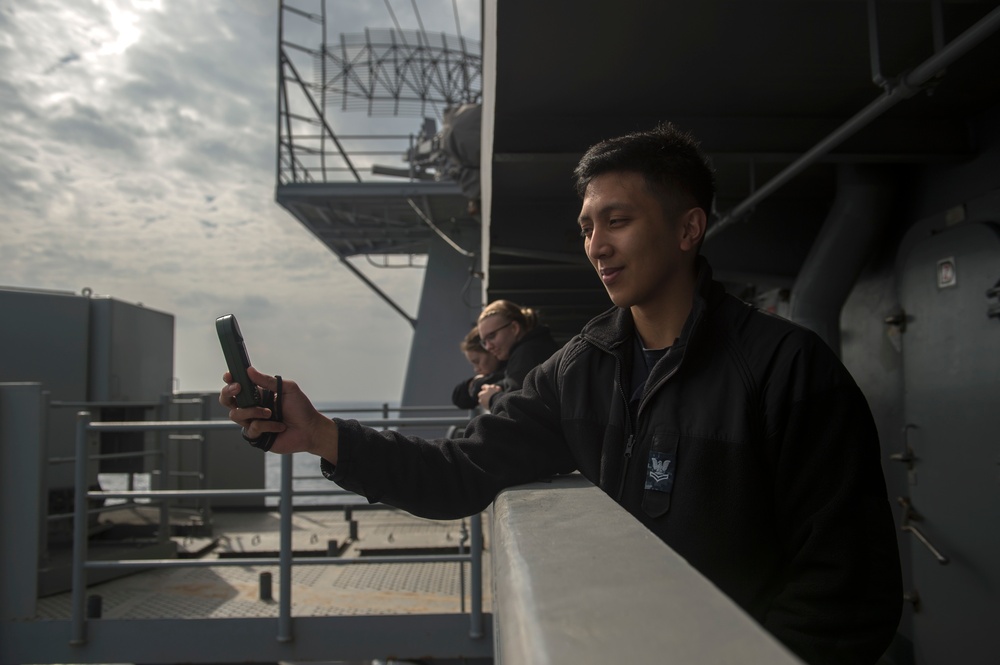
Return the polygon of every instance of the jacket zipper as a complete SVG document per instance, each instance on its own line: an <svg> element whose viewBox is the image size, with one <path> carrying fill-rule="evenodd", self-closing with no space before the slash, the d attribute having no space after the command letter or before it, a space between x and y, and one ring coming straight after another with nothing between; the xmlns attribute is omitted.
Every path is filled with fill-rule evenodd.
<svg viewBox="0 0 1000 665"><path fill-rule="evenodd" d="M615 357L618 377L619 391L625 405L626 426L628 434L625 448L623 466L617 494L617 501L621 504L625 486L626 478L635 441L635 436L632 430L632 424L629 401L622 384L621 367L622 361L620 356L613 352L610 348L585 334L583 334L583 338L604 352L608 353ZM681 360L661 379L646 393L645 398L641 400L637 416L637 421L648 398L677 372L683 359L683 355ZM703 314L698 314L698 318L695 322L689 337L694 337L694 332L701 320Z"/></svg>
<svg viewBox="0 0 1000 665"><path fill-rule="evenodd" d="M617 496L618 503L621 503L625 487L625 483L634 444L635 444L635 435L631 430L632 426L629 405L622 388L621 375L619 370L619 383L620 391L625 402L628 431L628 436L624 456L623 471L621 475ZM674 375L679 368L679 363L674 367L648 391L646 391L646 397L640 404L637 420L641 414L642 408L650 396L656 391Z"/></svg>
<svg viewBox="0 0 1000 665"><path fill-rule="evenodd" d="M645 391L645 395L640 403L637 418L641 415L642 409L654 393L659 390L661 386L671 379L673 375L677 372L680 366L680 361L673 368L650 389Z"/></svg>
<svg viewBox="0 0 1000 665"><path fill-rule="evenodd" d="M635 438L634 434L630 433L628 437L624 457L623 470L620 478L620 482L617 495L617 501L621 503L625 486L625 482L633 447L634 446Z"/></svg>
<svg viewBox="0 0 1000 665"><path fill-rule="evenodd" d="M611 355L615 358L619 391L621 397L625 408L625 422L627 435L624 456L623 466L617 494L617 500L620 504L624 492L627 474L629 467L630 460L635 442L635 436L632 430L632 422L629 401L624 389L622 379L622 361L621 357L610 349L594 340L590 339L589 341L602 351Z"/></svg>
<svg viewBox="0 0 1000 665"><path fill-rule="evenodd" d="M629 402L622 383L621 360L616 356L617 372L618 376L619 392L624 402L627 437L622 471L617 496L618 503L621 503L625 487L625 483L633 448L635 441L635 436L632 430L632 425Z"/></svg>

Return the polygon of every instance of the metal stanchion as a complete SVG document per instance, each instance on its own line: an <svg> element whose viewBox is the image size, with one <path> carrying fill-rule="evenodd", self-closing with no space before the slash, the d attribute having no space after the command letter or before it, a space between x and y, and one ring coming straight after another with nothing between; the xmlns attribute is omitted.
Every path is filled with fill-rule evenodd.
<svg viewBox="0 0 1000 665"><path fill-rule="evenodd" d="M483 545L482 514L477 514L470 517L471 535L470 549L471 561L470 582L471 590L470 613L470 638L481 638L483 634L482 597L482 549Z"/></svg>
<svg viewBox="0 0 1000 665"><path fill-rule="evenodd" d="M292 549L291 537L292 529L292 491L293 455L283 455L281 459L280 504L280 552L279 575L279 626L277 638L279 642L292 642L291 607L291 583Z"/></svg>
<svg viewBox="0 0 1000 665"><path fill-rule="evenodd" d="M72 580L72 626L70 643L74 645L82 645L86 643L86 616L85 612L86 574L85 564L87 549L88 516L87 511L87 470L88 465L87 444L87 437L91 414L85 410L77 413L77 426L75 448L76 459L75 465L74 510Z"/></svg>

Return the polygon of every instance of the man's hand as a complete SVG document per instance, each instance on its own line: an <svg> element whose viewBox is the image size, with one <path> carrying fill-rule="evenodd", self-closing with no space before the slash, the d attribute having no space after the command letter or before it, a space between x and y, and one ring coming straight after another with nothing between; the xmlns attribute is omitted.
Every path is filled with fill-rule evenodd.
<svg viewBox="0 0 1000 665"><path fill-rule="evenodd" d="M231 373L227 372L222 376L227 385L220 391L219 403L230 409L229 419L245 428L246 437L257 438L264 432L279 432L271 451L282 454L301 452L308 452L322 457L333 464L337 464L338 431L335 423L317 411L308 398L294 381L283 379L280 398L283 422L270 421L271 409L257 406L244 408L237 407L235 397L241 390L239 383L233 383ZM250 379L259 387L275 391L278 385L275 377L261 373L250 366L247 371Z"/></svg>
<svg viewBox="0 0 1000 665"><path fill-rule="evenodd" d="M479 404L484 410L489 411L491 398L496 394L500 393L503 390L501 386L494 384L484 384L481 388L478 397Z"/></svg>

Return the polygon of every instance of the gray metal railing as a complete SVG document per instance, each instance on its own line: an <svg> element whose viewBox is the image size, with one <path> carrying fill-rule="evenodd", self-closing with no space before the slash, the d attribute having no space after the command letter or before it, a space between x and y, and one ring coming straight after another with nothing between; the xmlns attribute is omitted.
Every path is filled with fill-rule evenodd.
<svg viewBox="0 0 1000 665"><path fill-rule="evenodd" d="M604 492L577 474L503 490L495 499L492 510L491 555L494 585L495 665L531 663L572 663L576 665L615 663L739 663L743 665L803 665L788 650L692 566Z"/></svg>
<svg viewBox="0 0 1000 665"><path fill-rule="evenodd" d="M82 411L77 414L75 453L74 519L72 573L71 646L87 643L86 594L87 571L93 569L115 569L279 565L278 631L277 641L291 642L291 570L293 565L346 565L358 563L458 562L471 564L470 639L483 636L482 591L482 531L481 514L470 517L471 535L469 554L392 557L366 557L362 559L341 559L333 557L293 558L291 546L293 495L344 495L342 490L294 491L293 486L292 455L281 456L280 490L162 490L140 491L87 491L87 462L96 456L87 454L87 439L90 432L155 431L199 431L237 428L234 423L227 421L180 421L92 422L90 412ZM87 561L88 517L87 498L146 498L165 502L179 498L262 497L278 496L280 517L279 556L228 560L115 560ZM452 427L461 426L468 422L468 417L417 418L384 418L361 421L369 427L445 426Z"/></svg>

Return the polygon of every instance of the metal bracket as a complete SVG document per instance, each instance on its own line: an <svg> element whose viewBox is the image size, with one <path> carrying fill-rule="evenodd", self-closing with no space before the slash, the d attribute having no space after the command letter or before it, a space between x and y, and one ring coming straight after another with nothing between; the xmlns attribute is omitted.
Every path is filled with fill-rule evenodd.
<svg viewBox="0 0 1000 665"><path fill-rule="evenodd" d="M907 317L905 311L901 310L899 312L885 317L884 322L887 326L897 327L900 333L904 333L906 331Z"/></svg>
<svg viewBox="0 0 1000 665"><path fill-rule="evenodd" d="M906 425L902 428L903 444L903 452L891 454L889 459L906 464L908 470L912 470L913 466L913 462L917 459L908 440L908 431L911 429L918 429L917 425L911 423Z"/></svg>
<svg viewBox="0 0 1000 665"><path fill-rule="evenodd" d="M912 521L922 521L922 517L912 506L908 497L901 496L896 499L903 508L903 514L901 526L901 531L908 532L914 535L920 543L924 545L941 565L947 565L950 561L948 557L944 555L937 549L917 527L910 523Z"/></svg>
<svg viewBox="0 0 1000 665"><path fill-rule="evenodd" d="M1000 279L996 284L985 292L987 298L996 298L1000 300ZM1000 302L993 304L987 309L987 316L990 318L1000 318Z"/></svg>

